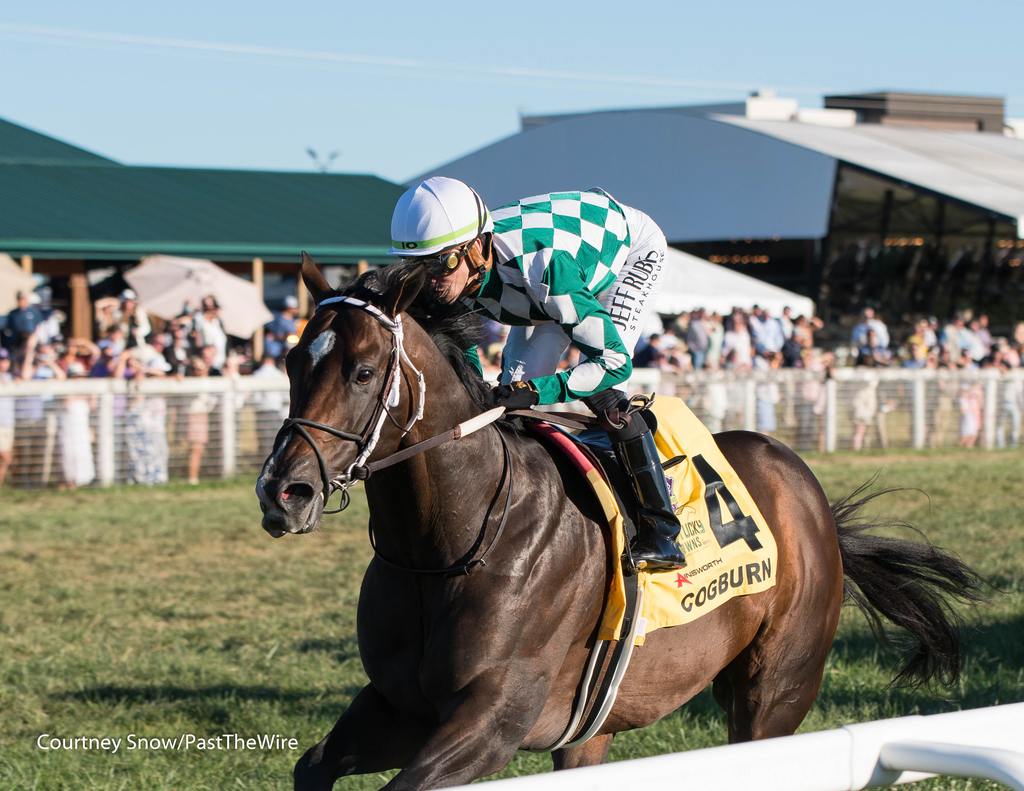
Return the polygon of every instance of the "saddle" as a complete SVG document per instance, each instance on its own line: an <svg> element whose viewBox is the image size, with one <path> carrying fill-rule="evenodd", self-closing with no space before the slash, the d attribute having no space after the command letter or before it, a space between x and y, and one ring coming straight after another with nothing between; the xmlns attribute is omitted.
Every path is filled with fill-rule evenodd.
<svg viewBox="0 0 1024 791"><path fill-rule="evenodd" d="M645 635L659 628L691 622L737 596L763 591L775 585L777 550L770 528L742 481L722 453L710 432L681 399L660 397L650 405L658 424L655 439L672 496L673 509L682 524L679 540L689 563L681 572L639 573L638 580L645 601L633 641L642 646ZM637 503L628 479L618 464L605 431L589 429L573 434L549 423L528 421L528 430L552 452L567 458L591 487L603 507L611 532L610 550L619 558L632 537ZM618 562L600 635L602 639L621 639L626 576Z"/></svg>

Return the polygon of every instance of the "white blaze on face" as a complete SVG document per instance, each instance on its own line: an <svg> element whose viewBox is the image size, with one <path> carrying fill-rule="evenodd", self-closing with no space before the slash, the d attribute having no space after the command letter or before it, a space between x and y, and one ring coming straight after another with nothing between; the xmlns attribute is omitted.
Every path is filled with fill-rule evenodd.
<svg viewBox="0 0 1024 791"><path fill-rule="evenodd" d="M332 330L328 329L323 332L310 344L309 351L313 364L315 368L323 358L333 349L336 339L336 333Z"/></svg>

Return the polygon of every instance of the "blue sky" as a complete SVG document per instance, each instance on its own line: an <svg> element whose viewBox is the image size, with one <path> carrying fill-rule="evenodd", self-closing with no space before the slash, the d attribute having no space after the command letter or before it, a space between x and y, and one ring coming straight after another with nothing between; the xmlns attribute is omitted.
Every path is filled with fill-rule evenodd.
<svg viewBox="0 0 1024 791"><path fill-rule="evenodd" d="M895 89L1005 95L1010 116L1024 117L1024 70L1020 66L1018 31L1024 28L1024 4L1018 0L806 2L574 2L303 2L281 3L178 0L174 3L36 1L0 4L0 115L128 163L310 170L307 145L323 153L339 149L334 171L368 172L401 181L518 130L518 114L738 99L753 88L770 87L818 107L822 93Z"/></svg>

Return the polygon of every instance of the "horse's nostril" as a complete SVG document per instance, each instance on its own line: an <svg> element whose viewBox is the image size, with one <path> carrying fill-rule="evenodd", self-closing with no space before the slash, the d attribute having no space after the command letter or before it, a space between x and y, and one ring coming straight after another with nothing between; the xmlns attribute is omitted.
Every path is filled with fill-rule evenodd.
<svg viewBox="0 0 1024 791"><path fill-rule="evenodd" d="M314 494L314 489L310 484L301 482L294 482L285 487L281 492L280 499L284 504L288 504L289 500L308 500L312 498Z"/></svg>

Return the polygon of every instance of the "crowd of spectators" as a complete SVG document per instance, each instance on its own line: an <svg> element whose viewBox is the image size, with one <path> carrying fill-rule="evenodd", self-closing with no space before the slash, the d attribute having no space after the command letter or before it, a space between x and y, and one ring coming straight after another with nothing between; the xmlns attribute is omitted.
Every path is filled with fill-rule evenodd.
<svg viewBox="0 0 1024 791"><path fill-rule="evenodd" d="M794 315L788 308L775 317L756 305L750 312L736 309L726 316L698 309L675 319L663 332L647 335L634 356L634 367L649 367L678 372L726 369L740 371L816 367L824 351L815 341L815 335L825 327L819 317ZM885 323L872 308L865 308L850 333L847 344L833 329L831 346L838 359L859 367L948 368L967 369L998 365L1008 369L1021 367L1024 356L1024 322L1018 322L1006 337L992 337L988 315L973 316L970 311L959 313L944 325L935 317L921 318L909 326L901 326L902 343L895 344Z"/></svg>
<svg viewBox="0 0 1024 791"><path fill-rule="evenodd" d="M18 292L16 307L7 315L0 338L0 384L27 381L115 378L137 384L149 378L237 377L244 374L287 381L280 363L289 345L295 342L298 301L287 297L283 309L266 328L265 357L254 366L249 344L230 345L215 297L208 296L170 321L152 321L129 288L115 298L102 298L95 303L95 340L63 336L67 318L58 310L44 310L36 293ZM167 481L167 417L181 417L188 449L188 480L197 482L210 435L209 417L215 406L215 399L201 392L189 398L186 406L170 405L162 396L144 396L135 388L122 404L128 462L132 470L131 480L141 483L159 483ZM93 397L70 395L63 398L59 412L60 458L65 486L72 487L92 482L97 477L91 445L90 413L95 406ZM13 460L15 421L26 434L45 433L45 399L38 397L15 399L0 397L0 486L4 483ZM273 392L254 394L255 408L274 414L277 424L283 416L283 395Z"/></svg>
<svg viewBox="0 0 1024 791"><path fill-rule="evenodd" d="M881 367L968 369L995 366L1010 369L1020 367L1024 353L1024 322L1018 322L1008 336L993 337L988 316L982 313L976 317L969 311L959 313L943 325L936 317L922 318L914 323L901 346L894 349L890 342L888 329L869 307L864 310L852 333L851 345L856 351L855 364L862 366Z"/></svg>
<svg viewBox="0 0 1024 791"><path fill-rule="evenodd" d="M169 322L152 322L130 289L115 298L103 298L96 302L95 341L62 336L66 320L61 311L43 311L35 293L19 293L17 307L8 314L0 342L10 360L10 375L17 379L104 377L216 376L250 374L264 367L252 358L250 343L229 344L216 299L210 295ZM815 338L825 327L817 316L796 315L788 308L775 315L756 305L750 311L737 308L726 314L698 309L667 321L660 331L646 334L635 352L634 367L679 372L702 370L731 370L740 371L816 367L823 350ZM888 326L872 308L865 308L845 341L835 327L828 327L829 345L839 363L859 366L921 368L1020 367L1024 356L1024 322L1019 322L1006 337L992 337L988 316L962 312L944 324L934 317L922 318L892 334ZM283 308L264 330L264 355L279 365L297 336L299 324L297 299L287 296ZM489 323L481 353L485 369L497 366L506 328ZM570 350L566 361L571 363L575 353Z"/></svg>
<svg viewBox="0 0 1024 791"><path fill-rule="evenodd" d="M809 365L815 343L815 333L824 326L819 318L800 315L794 316L791 309L786 308L777 316L771 316L765 308L756 305L749 311L736 308L724 316L717 312L700 309L676 317L662 332L649 334L639 347L634 358L634 367L649 367L678 372L727 369L739 371L762 370L784 367L805 367Z"/></svg>
<svg viewBox="0 0 1024 791"><path fill-rule="evenodd" d="M13 362L12 376L25 380L113 377L134 380L151 377L198 375L201 367L205 375L218 376L248 368L252 364L243 347L230 351L216 299L209 295L193 308L186 309L178 316L155 330L146 311L141 308L133 291L125 289L118 298L104 298L96 302L95 335L98 341L64 336L65 316L59 311L44 312L29 294L19 294L17 307L8 315L3 336L3 347Z"/></svg>
<svg viewBox="0 0 1024 791"><path fill-rule="evenodd" d="M932 369L1020 368L1024 359L1024 321L1000 336L993 335L988 316L961 312L944 323L930 316L892 330L874 310L866 307L850 330L825 326L819 318L754 306L751 310L734 309L726 315L700 308L673 318L646 335L634 354L634 366L672 373L804 369L819 375L802 380L799 393L787 396L795 404L789 419L801 435L821 437L825 381L836 367ZM18 293L16 306L0 323L0 383L91 378L114 378L136 383L152 378L254 377L284 383L283 356L296 341L301 325L296 298L290 297L264 330L264 356L256 364L249 345L227 336L216 299L210 295L169 321L151 320L130 289L115 297L99 299L95 305L94 340L64 336L66 317L58 310L46 310L34 292ZM156 484L167 479L167 420L180 419L187 445L188 479L197 481L210 435L209 417L217 399L200 393L189 398L187 407L171 406L161 397L134 394L125 403L125 439L134 481ZM90 483L97 475L90 450L90 415L96 404L86 397L66 396L60 414L61 456L67 486ZM936 407L930 413L935 436L959 413L960 443L969 447L979 440L985 406L982 385L974 380L957 385L941 385ZM881 444L886 444L885 414L895 408L892 398L881 393L878 379L868 377L850 399L853 449L861 449L876 436ZM0 398L0 486L11 468L15 422L32 430L43 418L42 399ZM998 445L1020 444L1024 389L1018 376L1000 385ZM702 416L714 431L730 423L729 410L744 400L717 379L709 379L701 394ZM253 394L250 405L257 411L260 442L268 447L286 409L286 393L273 389ZM773 377L759 377L755 392L756 428L774 433L782 394ZM486 379L497 379L506 327L488 322L480 353ZM579 351L570 346L560 366L564 368L578 363Z"/></svg>

